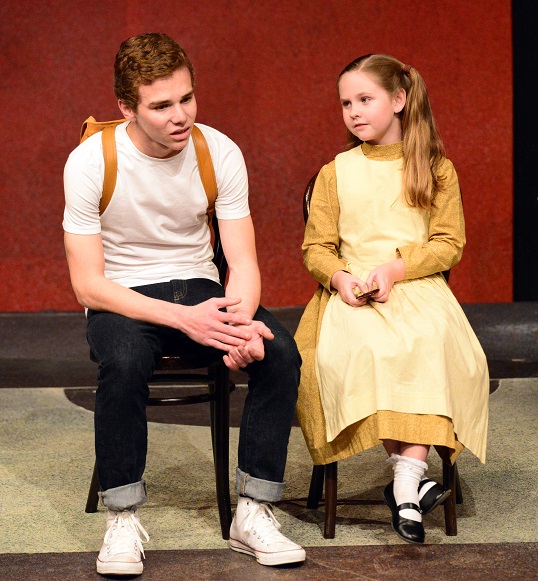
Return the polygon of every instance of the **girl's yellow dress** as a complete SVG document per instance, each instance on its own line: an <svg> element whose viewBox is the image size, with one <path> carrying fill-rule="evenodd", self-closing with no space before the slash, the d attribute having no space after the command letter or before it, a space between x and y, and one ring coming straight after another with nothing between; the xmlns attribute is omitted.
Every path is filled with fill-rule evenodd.
<svg viewBox="0 0 538 581"><path fill-rule="evenodd" d="M314 463L323 464L342 459L375 445L384 439L443 446L452 462L464 446L485 462L488 411L489 379L485 355L461 308L441 274L459 261L465 241L459 185L452 164L445 159L441 169L444 187L436 196L431 212L409 206L402 195L402 145L372 146L365 144L337 156L334 162L321 169L313 195L303 248L306 266L321 285L306 309L296 335L303 362L298 408L298 415ZM395 284L386 303L371 301L363 307L351 307L330 289L330 280L335 271L346 270L365 281L372 268L399 257L403 258L406 268L406 279Z"/></svg>

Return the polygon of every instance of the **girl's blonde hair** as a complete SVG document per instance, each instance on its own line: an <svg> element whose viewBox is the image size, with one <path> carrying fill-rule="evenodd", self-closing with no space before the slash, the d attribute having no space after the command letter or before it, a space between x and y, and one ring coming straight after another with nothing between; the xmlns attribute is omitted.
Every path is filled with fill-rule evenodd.
<svg viewBox="0 0 538 581"><path fill-rule="evenodd" d="M398 114L401 120L403 139L403 169L402 176L404 192L409 203L413 206L427 209L431 208L434 193L443 187L438 174L439 167L445 155L443 146L431 109L426 86L421 76L415 68L406 65L392 56L383 54L371 54L362 56L349 63L339 75L338 83L344 74L354 71L361 71L373 77L376 82L392 96L402 89L406 92L406 103L403 110ZM348 136L351 148L363 143L348 130Z"/></svg>

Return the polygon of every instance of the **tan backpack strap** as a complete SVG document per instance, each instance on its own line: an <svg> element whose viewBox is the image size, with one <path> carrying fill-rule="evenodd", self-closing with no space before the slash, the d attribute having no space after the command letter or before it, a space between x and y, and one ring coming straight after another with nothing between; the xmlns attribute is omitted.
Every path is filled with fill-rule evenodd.
<svg viewBox="0 0 538 581"><path fill-rule="evenodd" d="M214 168L207 142L201 130L194 124L191 133L195 148L199 171L208 201L208 221L210 222L214 213L215 202L218 192Z"/></svg>
<svg viewBox="0 0 538 581"><path fill-rule="evenodd" d="M81 128L80 135L80 143L81 143L91 135L92 133L88 131L88 127L90 127L97 123L94 117L90 115L84 122Z"/></svg>
<svg viewBox="0 0 538 581"><path fill-rule="evenodd" d="M86 119L81 128L80 137L80 143L81 143L94 134L103 131L107 127L111 126L115 126L122 123L126 121L126 119L121 119L109 121L100 122L96 121L94 117L91 116Z"/></svg>
<svg viewBox="0 0 538 581"><path fill-rule="evenodd" d="M102 131L102 137L103 153L105 168L102 195L99 206L100 216L104 213L113 195L116 183L117 173L117 154L115 136L115 126L107 126Z"/></svg>
<svg viewBox="0 0 538 581"><path fill-rule="evenodd" d="M115 126L125 120L98 123L91 116L84 124L80 134L87 138L90 127L97 125L102 126L96 131L102 131L103 154L105 166L102 196L99 204L100 216L104 213L114 193L117 176L117 154L115 136ZM208 220L210 223L214 213L215 200L218 194L215 172L207 142L201 130L194 125L191 134L193 138L201 180L208 200Z"/></svg>

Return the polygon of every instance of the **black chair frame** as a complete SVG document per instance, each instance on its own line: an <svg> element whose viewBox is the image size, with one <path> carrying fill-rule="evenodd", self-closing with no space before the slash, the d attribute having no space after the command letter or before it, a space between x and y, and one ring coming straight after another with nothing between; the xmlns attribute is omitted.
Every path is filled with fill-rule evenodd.
<svg viewBox="0 0 538 581"><path fill-rule="evenodd" d="M216 491L222 538L228 539L232 519L229 480L229 395L236 387L229 379L229 372L220 355L209 361L205 357L170 354L166 354L160 361L150 382L151 385L169 383L175 385L195 384L208 388L201 393L169 397L158 397L150 392L147 406L164 406L187 405L210 402L210 415L211 435L216 483ZM228 267L220 239L217 218L212 217L214 261L217 267L221 284L225 285ZM99 482L96 464L93 473L85 509L86 513L93 513L97 511L99 496ZM192 373L192 371L207 368L207 373ZM90 358L96 362L94 355L90 352Z"/></svg>

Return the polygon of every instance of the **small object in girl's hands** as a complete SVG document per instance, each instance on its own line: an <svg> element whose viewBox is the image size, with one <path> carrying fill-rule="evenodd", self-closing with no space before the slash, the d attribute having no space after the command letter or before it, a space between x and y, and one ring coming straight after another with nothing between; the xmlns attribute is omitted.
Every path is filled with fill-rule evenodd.
<svg viewBox="0 0 538 581"><path fill-rule="evenodd" d="M372 290L364 293L361 291L359 286L357 286L353 288L353 292L356 298L369 298L376 294L379 290L378 288Z"/></svg>

